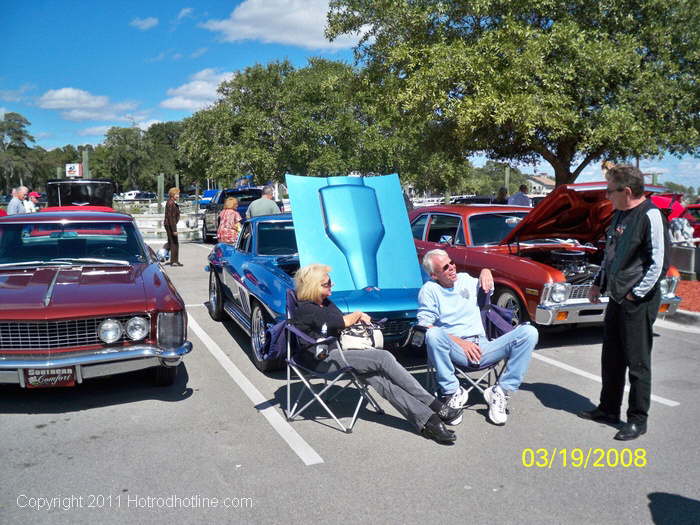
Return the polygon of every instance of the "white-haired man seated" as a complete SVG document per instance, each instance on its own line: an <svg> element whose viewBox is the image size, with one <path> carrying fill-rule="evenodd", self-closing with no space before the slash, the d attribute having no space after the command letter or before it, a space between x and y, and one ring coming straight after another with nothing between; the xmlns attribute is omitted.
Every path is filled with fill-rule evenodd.
<svg viewBox="0 0 700 525"><path fill-rule="evenodd" d="M507 403L511 394L518 389L527 370L532 352L538 340L538 331L529 324L520 325L513 330L490 342L486 337L477 301L478 285L487 293L493 290L493 277L489 269L482 269L478 280L467 273L457 273L455 264L444 250L436 249L427 252L422 260L423 267L433 279L424 284L419 293L418 323L427 328L426 343L429 362L435 367L439 393L445 397L449 406L462 408L466 403L469 394L461 387L455 372L455 364L465 367L473 365L489 365L508 358L507 364L497 384L486 389L484 395L489 407L489 418L494 424L503 425L507 419Z"/></svg>

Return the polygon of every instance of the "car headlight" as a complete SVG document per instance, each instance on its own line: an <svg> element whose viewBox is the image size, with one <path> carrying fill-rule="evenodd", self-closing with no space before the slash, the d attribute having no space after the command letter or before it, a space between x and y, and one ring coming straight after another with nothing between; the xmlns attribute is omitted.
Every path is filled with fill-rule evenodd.
<svg viewBox="0 0 700 525"><path fill-rule="evenodd" d="M552 283L549 296L549 301L556 303L560 303L564 302L568 299L570 287L567 283Z"/></svg>
<svg viewBox="0 0 700 525"><path fill-rule="evenodd" d="M667 299L675 297L675 291L677 287L679 279L678 277L667 277L660 280L659 284L662 297Z"/></svg>
<svg viewBox="0 0 700 525"><path fill-rule="evenodd" d="M186 336L186 316L184 311L178 312L166 312L158 314L158 346L166 348L176 348L180 346L185 342Z"/></svg>
<svg viewBox="0 0 700 525"><path fill-rule="evenodd" d="M123 328L120 322L114 319L106 319L98 326L98 337L105 343L110 344L118 341L123 336Z"/></svg>
<svg viewBox="0 0 700 525"><path fill-rule="evenodd" d="M149 332L150 324L148 320L142 317L133 317L126 323L126 327L125 331L128 337L132 340L137 341L143 339L147 336Z"/></svg>

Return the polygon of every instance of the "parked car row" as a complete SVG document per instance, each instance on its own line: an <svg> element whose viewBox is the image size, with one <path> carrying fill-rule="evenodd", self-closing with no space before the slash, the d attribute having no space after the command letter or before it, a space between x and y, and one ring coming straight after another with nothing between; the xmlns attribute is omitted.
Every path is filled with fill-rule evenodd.
<svg viewBox="0 0 700 525"><path fill-rule="evenodd" d="M606 185L602 183L562 185L535 208L500 205L443 205L418 208L410 212L410 230L415 248L413 261L397 257L384 262L395 271L409 266L417 268L419 261L428 250L440 248L446 251L460 270L476 276L483 267L490 268L496 285L494 303L514 310L514 323L529 321L539 325L567 325L602 322L608 299L604 296L600 304L590 304L587 295L603 257L604 233L614 211L605 194ZM381 225L369 224L351 217L353 210L337 209L328 198L319 204L307 197L319 193L316 188L308 192L304 207L294 207L293 185L289 185L294 213L253 219L245 224L236 245L218 244L209 257L209 313L215 321L229 315L251 336L254 363L261 370L275 369L279 362L266 362L262 356L266 324L285 318L285 292L293 286L292 276L304 260L303 248L318 244L338 224L338 230L348 230L347 224L364 224L350 229L360 238L382 228L402 229L402 220L387 221L384 207L380 207ZM358 308L378 319L386 316L385 337L393 345L403 345L415 319L419 282L416 286L368 293L364 286L341 292L333 291L333 299L346 313ZM675 312L681 300L675 295L679 273L672 267L661 282L662 300L660 311L667 314ZM301 230L297 224L299 216L321 209L323 216L312 227L306 221ZM314 262L324 262L337 251L337 247L324 253L316 250ZM349 266L359 257L356 248L343 255ZM396 242L391 248L397 254L403 246ZM663 188L650 187L649 194L661 192ZM402 202L398 192L396 202Z"/></svg>

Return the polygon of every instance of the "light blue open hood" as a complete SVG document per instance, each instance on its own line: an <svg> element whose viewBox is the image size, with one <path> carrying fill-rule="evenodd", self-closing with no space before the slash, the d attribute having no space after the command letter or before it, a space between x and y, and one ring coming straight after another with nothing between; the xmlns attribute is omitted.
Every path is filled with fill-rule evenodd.
<svg viewBox="0 0 700 525"><path fill-rule="evenodd" d="M378 177L310 177L286 175L301 267L315 262L332 266L333 292L372 289L417 289L423 284L398 175L392 174Z"/></svg>

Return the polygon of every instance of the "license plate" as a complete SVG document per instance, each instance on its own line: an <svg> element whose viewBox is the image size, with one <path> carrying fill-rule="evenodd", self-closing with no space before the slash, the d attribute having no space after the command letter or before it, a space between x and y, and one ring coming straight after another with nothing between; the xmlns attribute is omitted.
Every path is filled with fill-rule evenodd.
<svg viewBox="0 0 700 525"><path fill-rule="evenodd" d="M61 367L63 368L45 369L24 369L25 384L27 388L73 387L76 384L74 367Z"/></svg>

